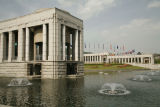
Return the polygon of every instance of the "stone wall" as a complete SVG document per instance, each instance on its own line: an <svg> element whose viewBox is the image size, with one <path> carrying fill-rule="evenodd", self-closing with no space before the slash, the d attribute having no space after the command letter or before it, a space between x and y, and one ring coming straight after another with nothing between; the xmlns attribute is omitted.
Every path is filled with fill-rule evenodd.
<svg viewBox="0 0 160 107"><path fill-rule="evenodd" d="M54 62L50 61L52 62L46 62L42 63L42 69L41 74L42 72L42 78L55 78L53 79L64 77L66 76L66 64L62 62Z"/></svg>
<svg viewBox="0 0 160 107"><path fill-rule="evenodd" d="M46 62L42 63L42 69L41 73L42 73L41 77L44 78L54 78L52 79L64 78L68 75L66 74L67 70L67 65L65 61L60 61L54 62L50 61L52 62ZM78 63L77 67L78 66L77 70L78 68L77 73L79 75L83 75L84 69L84 64L82 62L78 62Z"/></svg>
<svg viewBox="0 0 160 107"><path fill-rule="evenodd" d="M130 65L142 67L149 69L156 69L160 70L160 64L137 64L135 63Z"/></svg>
<svg viewBox="0 0 160 107"><path fill-rule="evenodd" d="M26 77L27 75L27 63L15 63L17 62L13 63L15 62L11 63L5 62L7 63L0 63L0 77Z"/></svg>

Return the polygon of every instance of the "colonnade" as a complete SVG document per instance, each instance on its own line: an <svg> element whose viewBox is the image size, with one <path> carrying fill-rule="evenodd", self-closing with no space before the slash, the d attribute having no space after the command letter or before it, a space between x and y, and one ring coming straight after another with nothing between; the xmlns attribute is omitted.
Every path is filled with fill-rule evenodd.
<svg viewBox="0 0 160 107"><path fill-rule="evenodd" d="M102 61L102 56L84 56L84 60L86 63L90 63L94 62L101 63Z"/></svg>
<svg viewBox="0 0 160 107"><path fill-rule="evenodd" d="M30 56L30 52L31 52L30 48L31 30L34 26L30 27L21 28L9 31L1 32L0 33L0 62L6 61L4 62L23 61L31 61ZM66 60L66 25L58 23L58 28L54 28L57 27L53 25L56 23L52 22L48 22L50 23L46 23L39 25L37 25L42 27L42 34L43 42L42 40L43 45L42 55L42 59L43 61L50 60L52 61L55 60L57 55L60 55L61 59L57 59L60 60ZM74 42L74 60L76 61L80 60L80 51L82 51L81 46L82 42L81 44L82 39L80 33L81 33L80 30L76 29L74 29L75 33ZM17 40L18 38L17 45L17 57L15 57L15 35L14 31L18 32L17 35ZM56 30L58 30L57 32L61 32L56 34ZM59 27L61 29L58 29Z"/></svg>
<svg viewBox="0 0 160 107"><path fill-rule="evenodd" d="M152 54L146 55L132 55L116 56L105 55L99 54L94 55L96 54L85 54L84 57L84 62L87 63L118 63L123 64L127 63L130 64L134 63L141 64L154 64L154 56Z"/></svg>
<svg viewBox="0 0 160 107"><path fill-rule="evenodd" d="M108 62L111 63L123 63L121 64L126 63L139 63L143 64L147 63L151 64L152 62L151 57L137 57L135 58L108 58Z"/></svg>

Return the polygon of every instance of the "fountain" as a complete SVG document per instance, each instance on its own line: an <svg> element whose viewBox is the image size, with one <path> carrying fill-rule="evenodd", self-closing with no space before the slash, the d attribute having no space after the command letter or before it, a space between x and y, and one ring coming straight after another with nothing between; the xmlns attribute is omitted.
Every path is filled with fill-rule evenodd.
<svg viewBox="0 0 160 107"><path fill-rule="evenodd" d="M153 80L149 77L145 75L137 75L133 77L132 80L135 81L142 81L147 82L145 81L149 81Z"/></svg>
<svg viewBox="0 0 160 107"><path fill-rule="evenodd" d="M155 76L159 76L160 74L160 72L158 71L150 71L152 72L147 72L146 75Z"/></svg>
<svg viewBox="0 0 160 107"><path fill-rule="evenodd" d="M99 89L99 93L109 95L125 95L130 93L130 91L126 90L126 87L125 89L124 85L117 83L107 83L103 85L101 89L100 91Z"/></svg>
<svg viewBox="0 0 160 107"><path fill-rule="evenodd" d="M99 72L99 74L103 74L103 72Z"/></svg>
<svg viewBox="0 0 160 107"><path fill-rule="evenodd" d="M33 84L31 83L30 83L28 79L24 78L15 78L13 79L12 79L10 83L9 82L8 86L27 86Z"/></svg>

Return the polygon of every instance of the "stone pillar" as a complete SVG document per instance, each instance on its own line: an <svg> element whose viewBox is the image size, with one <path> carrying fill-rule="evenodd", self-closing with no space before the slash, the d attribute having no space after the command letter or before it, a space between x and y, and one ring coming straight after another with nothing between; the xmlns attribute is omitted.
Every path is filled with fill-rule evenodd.
<svg viewBox="0 0 160 107"><path fill-rule="evenodd" d="M133 61L135 64L135 58L134 56Z"/></svg>
<svg viewBox="0 0 160 107"><path fill-rule="evenodd" d="M143 57L141 57L141 64L143 64Z"/></svg>
<svg viewBox="0 0 160 107"><path fill-rule="evenodd" d="M101 55L100 54L100 64L102 61Z"/></svg>
<svg viewBox="0 0 160 107"><path fill-rule="evenodd" d="M127 63L127 58L125 58L125 63Z"/></svg>
<svg viewBox="0 0 160 107"><path fill-rule="evenodd" d="M29 52L30 45L29 47L30 43L30 32L28 26L26 29L26 49L25 53L26 51L25 56L26 57L25 60L28 61L29 61L29 55L30 57Z"/></svg>
<svg viewBox="0 0 160 107"><path fill-rule="evenodd" d="M11 62L12 61L13 53L13 32L11 30L9 33L9 43L8 56L8 61Z"/></svg>
<svg viewBox="0 0 160 107"><path fill-rule="evenodd" d="M139 56L137 59L137 63L139 63Z"/></svg>
<svg viewBox="0 0 160 107"><path fill-rule="evenodd" d="M83 47L84 48L83 44L84 46L83 39L83 30L81 30L79 36L79 43L80 47L79 45L80 49L79 50L80 54L79 59L80 57L80 61L83 61L83 53L84 55L83 51L84 53L83 49L84 51Z"/></svg>
<svg viewBox="0 0 160 107"><path fill-rule="evenodd" d="M151 64L154 64L154 55L152 55L151 58Z"/></svg>
<svg viewBox="0 0 160 107"><path fill-rule="evenodd" d="M135 63L137 63L137 57L135 57Z"/></svg>
<svg viewBox="0 0 160 107"><path fill-rule="evenodd" d="M18 31L18 61L22 61L24 56L23 52L24 54L24 43L23 45L24 41L23 29L21 27Z"/></svg>
<svg viewBox="0 0 160 107"><path fill-rule="evenodd" d="M121 58L117 58L120 59L118 61L120 65L121 62Z"/></svg>
<svg viewBox="0 0 160 107"><path fill-rule="evenodd" d="M67 59L65 58L66 56L65 47L66 39L65 41L66 37L65 39L66 35L66 26L64 24L62 30L63 34L62 32L63 37L62 35L63 41L63 60Z"/></svg>
<svg viewBox="0 0 160 107"><path fill-rule="evenodd" d="M123 56L122 59L122 65L124 63L123 60Z"/></svg>
<svg viewBox="0 0 160 107"><path fill-rule="evenodd" d="M47 60L47 25L45 24L43 24L43 59L44 61Z"/></svg>
<svg viewBox="0 0 160 107"><path fill-rule="evenodd" d="M78 61L78 30L76 30L75 33L75 61Z"/></svg>
<svg viewBox="0 0 160 107"><path fill-rule="evenodd" d="M54 44L54 24L55 23L51 22L49 24L49 53L48 60L53 61L54 57L53 54L54 56L54 47L55 49Z"/></svg>
<svg viewBox="0 0 160 107"><path fill-rule="evenodd" d="M1 39L0 44L0 62L4 61L3 60L4 54L3 55L4 51L3 53L4 49L4 32L3 34L2 32L0 37L1 37L0 41Z"/></svg>

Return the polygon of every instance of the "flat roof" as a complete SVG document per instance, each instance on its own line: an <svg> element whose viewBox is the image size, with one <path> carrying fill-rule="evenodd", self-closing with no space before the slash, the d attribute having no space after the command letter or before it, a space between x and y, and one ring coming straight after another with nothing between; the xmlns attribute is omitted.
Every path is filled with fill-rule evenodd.
<svg viewBox="0 0 160 107"><path fill-rule="evenodd" d="M0 23L6 22L9 21L15 20L19 18L20 18L34 14L36 14L44 11L53 10L57 10L69 15L79 20L84 21L72 15L68 12L64 10L60 9L59 9L55 7L56 8L41 8L36 10L31 13L21 16L17 17L4 20L0 21Z"/></svg>

